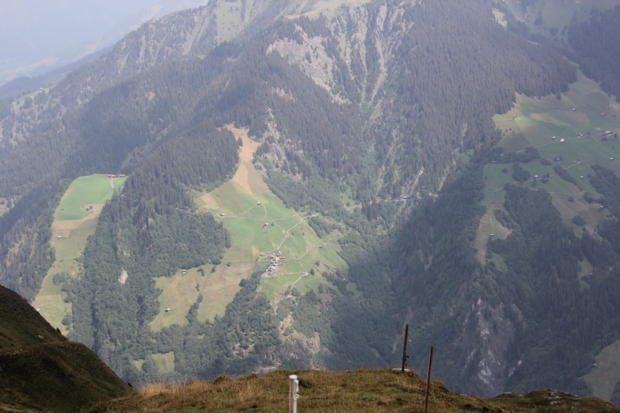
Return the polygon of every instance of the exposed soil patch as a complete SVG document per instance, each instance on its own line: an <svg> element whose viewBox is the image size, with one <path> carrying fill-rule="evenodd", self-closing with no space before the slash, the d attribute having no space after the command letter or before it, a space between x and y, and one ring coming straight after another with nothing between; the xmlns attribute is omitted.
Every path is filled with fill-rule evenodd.
<svg viewBox="0 0 620 413"><path fill-rule="evenodd" d="M128 277L128 274L126 270L124 269L123 269L120 276L118 280L121 285L124 285Z"/></svg>
<svg viewBox="0 0 620 413"><path fill-rule="evenodd" d="M228 125L227 129L233 133L236 139L242 139L243 145L239 153L240 163L237 171L231 180L234 183L240 186L248 193L255 195L253 189L253 185L250 184L250 173L249 168L254 168L252 162L254 154L261 143L249 139L247 129L234 128L232 125Z"/></svg>

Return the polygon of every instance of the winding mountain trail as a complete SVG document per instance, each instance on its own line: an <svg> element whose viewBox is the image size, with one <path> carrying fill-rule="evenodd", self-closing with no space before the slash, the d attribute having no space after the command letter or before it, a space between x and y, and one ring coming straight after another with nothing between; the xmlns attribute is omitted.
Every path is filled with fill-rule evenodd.
<svg viewBox="0 0 620 413"><path fill-rule="evenodd" d="M217 266L209 278L215 280L203 294L206 298L210 292L213 299L203 301L199 308L199 319L211 318L222 311L238 290L239 278L245 278L258 268L263 271L261 284L269 298L275 300L279 293L294 285L303 292L307 289L306 282L312 268L321 277L321 268L338 268L345 265L334 249L324 248L337 238L333 236L323 240L309 227L308 220L321 214L303 211L299 212L286 206L284 202L274 194L264 180L264 173L253 164L254 154L261 144L248 136L248 130L227 125L227 129L231 131L237 141L242 143L239 147L239 163L231 179L209 192L196 194L201 209L214 215L227 229L231 235L232 245L222 260L227 266ZM271 271L264 271L270 264L267 256L279 251L288 259L276 262L276 268ZM215 293L215 289L227 288L225 293ZM242 264L247 267L242 274Z"/></svg>
<svg viewBox="0 0 620 413"><path fill-rule="evenodd" d="M282 246L290 236L291 235L290 232L291 231L302 223L304 222L303 217L299 222L292 227L286 230L285 232L286 236L278 246L276 249L277 250L281 249Z"/></svg>

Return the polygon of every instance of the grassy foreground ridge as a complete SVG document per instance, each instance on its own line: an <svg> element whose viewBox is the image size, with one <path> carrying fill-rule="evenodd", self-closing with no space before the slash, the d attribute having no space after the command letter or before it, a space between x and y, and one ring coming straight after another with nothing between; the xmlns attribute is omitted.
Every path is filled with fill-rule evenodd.
<svg viewBox="0 0 620 413"><path fill-rule="evenodd" d="M212 382L194 382L184 386L162 385L149 386L126 397L98 404L91 409L92 413L116 412L288 412L288 375L297 374L300 384L298 412L420 412L424 410L425 381L414 373L401 374L385 370L360 370L349 372L317 371L293 371L281 370L268 374L243 376L234 380L222 375ZM535 391L524 395L505 393L490 399L483 399L451 392L439 381L433 381L429 401L429 412L479 411L483 412L620 412L619 407L594 397L580 398L554 390Z"/></svg>
<svg viewBox="0 0 620 413"><path fill-rule="evenodd" d="M0 412L29 412L33 411L60 412L70 412L77 411L96 402L127 394L132 390L87 347L79 343L69 342L21 297L12 291L0 286Z"/></svg>

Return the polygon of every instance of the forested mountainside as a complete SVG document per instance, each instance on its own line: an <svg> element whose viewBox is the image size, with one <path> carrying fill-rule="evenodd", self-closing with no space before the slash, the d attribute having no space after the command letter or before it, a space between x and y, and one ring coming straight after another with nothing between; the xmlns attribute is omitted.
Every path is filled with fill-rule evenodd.
<svg viewBox="0 0 620 413"><path fill-rule="evenodd" d="M567 44L533 34L508 5L492 1L283 2L239 0L213 1L204 7L177 13L144 25L95 61L77 69L53 87L3 103L0 122L1 282L33 302L60 251L50 244L61 198L74 178L97 173L128 175L122 191L108 201L75 264L76 272L52 277L69 309L62 322L70 337L88 345L124 379L140 386L148 382L212 377L281 367L349 369L397 364L404 323L410 323L411 366L423 367L429 344L437 349L435 374L455 390L487 395L549 386L583 394L596 390L587 378L598 352L618 339L618 209L615 137L620 129L612 95L619 74L604 64L607 49L583 46L601 35L582 17L570 23ZM224 289L222 282L239 261L243 265L234 288ZM276 266L286 248L300 251L284 271ZM274 205L299 222L283 227L285 218L268 215ZM253 220L260 231L231 224L233 218ZM185 310L167 307L170 295L188 303ZM617 15L591 13L594 24Z"/></svg>

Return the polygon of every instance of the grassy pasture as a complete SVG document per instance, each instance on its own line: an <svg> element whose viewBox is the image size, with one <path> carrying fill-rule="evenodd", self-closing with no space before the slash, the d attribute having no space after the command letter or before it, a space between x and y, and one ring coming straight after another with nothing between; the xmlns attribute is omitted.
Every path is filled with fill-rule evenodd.
<svg viewBox="0 0 620 413"><path fill-rule="evenodd" d="M72 277L78 276L81 271L81 266L78 261L82 254L86 245L87 238L95 232L99 216L104 204L114 193L109 179L104 175L91 175L76 179L63 196L60 203L55 212L55 220L52 225L52 234L51 245L54 249L56 258L43 280L41 288L32 304L46 319L53 326L58 328L64 333L68 332L67 327L62 324L63 317L71 313L71 304L64 302L64 295L61 291L63 283L54 284L53 280L54 274L65 273ZM125 178L113 179L114 188L118 189L122 188ZM87 205L93 205L92 210L86 211Z"/></svg>
<svg viewBox="0 0 620 413"><path fill-rule="evenodd" d="M591 185L588 178L595 174L591 168L592 164L600 164L620 175L620 140L611 138L603 139L602 133L607 130L620 134L620 106L615 101L615 97L610 97L601 91L597 83L585 77L579 72L578 81L570 85L570 90L559 100L552 96L534 98L518 95L517 102L509 112L494 116L495 125L503 131L505 136L499 144L506 152L523 150L529 146L535 147L542 157L550 161L552 165L544 167L538 159L520 166L531 173L531 179L523 185L533 189L544 188L551 194L553 203L566 224L573 227L576 234L580 235L585 231L593 232L600 221L606 218L609 213L598 205L587 203L583 198L584 191L588 191L596 197L600 196ZM506 183L514 182L512 164L489 164L484 167L485 198L481 203L488 209L479 226L475 243L480 261L484 262L487 241L491 232L498 236L504 235L492 221L492 210L503 204L505 192L503 188ZM594 368L583 378L592 386L595 396L607 399L612 395L614 384L620 380L620 340L602 350L597 359L598 367ZM552 168L558 164L575 179L576 183L569 183L557 176ZM585 260L580 263L580 277L590 273L593 266ZM575 226L572 221L577 214L587 222L584 227ZM548 172L551 178L544 184L533 176L541 177Z"/></svg>
<svg viewBox="0 0 620 413"><path fill-rule="evenodd" d="M216 314L223 315L226 306L240 289L239 282L257 269L267 268L269 264L269 255L280 251L286 259L279 262L277 270L269 277L264 277L261 282L261 288L271 300L278 291L287 290L293 284L302 292L317 288L320 283L329 284L320 274L328 269L346 268L346 264L337 253L338 247L332 240L339 235L334 233L324 239L319 238L307 223L309 216L286 207L282 201L271 192L252 163L253 155L259 144L249 139L246 130L229 127L238 139L242 139L239 167L231 180L208 193L194 193L199 210L212 213L232 235L232 247L227 250L221 264L211 273L208 267L204 278L197 274L195 269L189 269L186 275L177 274L169 279L159 278L156 285L164 291L160 297L160 312L151 324L153 330L160 330L163 326L175 323L183 324L187 322L185 317L189 308L195 301L200 290L204 297L198 312L199 320L212 320ZM301 276L315 270L315 275ZM165 313L165 308L171 308L170 313Z"/></svg>
<svg viewBox="0 0 620 413"><path fill-rule="evenodd" d="M485 204L487 210L481 219L474 244L474 248L477 250L476 254L479 262L484 263L486 258L485 256L487 251L487 243L491 234L497 239L505 239L510 234L510 230L502 226L495 216L495 211L498 209L503 209L502 207L487 201Z"/></svg>
<svg viewBox="0 0 620 413"><path fill-rule="evenodd" d="M46 87L35 91L24 95L13 101L13 106L14 110L18 110L21 109L24 104L25 101L27 97L33 98L40 94L41 93L45 92L46 93L50 93L48 92L56 86L49 86L51 87Z"/></svg>
<svg viewBox="0 0 620 413"><path fill-rule="evenodd" d="M504 132L505 136L499 144L507 151L519 151L528 146L534 146L542 157L552 161L553 165L544 167L537 159L521 166L532 174L532 179L524 185L547 189L555 198L562 195L578 197L582 191L596 192L587 179L593 172L590 167L593 163L598 163L620 174L620 162L616 160L620 154L620 141L611 138L603 142L601 132L609 130L620 134L620 107L614 102L614 98L602 93L597 83L587 78L579 71L578 81L572 84L569 91L559 100L552 96L534 98L518 95L517 102L509 112L494 116L495 125ZM504 195L503 186L509 182L513 182L511 164L490 164L485 167L485 199L502 204ZM577 185L569 183L556 176L552 167L557 164L567 170L577 181ZM543 176L546 172L552 176L546 184L532 181L535 175ZM562 162L553 162L560 156Z"/></svg>
<svg viewBox="0 0 620 413"><path fill-rule="evenodd" d="M224 6L216 9L217 30L218 42L227 41L232 39L244 25L240 13L231 13L235 8L240 9L244 8L246 4L242 4L241 0L226 2Z"/></svg>
<svg viewBox="0 0 620 413"><path fill-rule="evenodd" d="M328 14L343 5L347 5L352 7L356 7L370 2L372 0L324 0L320 1L316 1L311 10L309 11L304 10L301 14L312 19L317 18L322 14ZM307 4L301 3L305 6Z"/></svg>
<svg viewBox="0 0 620 413"><path fill-rule="evenodd" d="M159 332L162 328L174 324L185 325L189 322L186 317L190 308L196 301L200 293L204 296L197 315L200 321L213 320L216 315L223 315L227 305L240 289L239 282L253 272L254 262L247 262L248 252L234 247L225 253L222 263L216 267L214 272L211 272L211 265L203 265L204 275L195 268L187 269L186 275L179 271L172 277L162 276L155 279L156 287L163 291L158 298L160 309L158 314L150 324L153 331ZM164 311L169 308L169 312Z"/></svg>
<svg viewBox="0 0 620 413"><path fill-rule="evenodd" d="M287 412L288 376L296 373L300 382L299 400L297 405L300 412L420 412L424 410L425 380L413 372L398 374L388 369L380 370L360 370L347 372L278 370L264 375L253 374L233 379L223 376L212 382L195 381L183 386L165 385L153 385L132 393L128 396L97 404L91 411L102 412L228 412L237 411L270 412ZM432 381L429 391L429 411L435 413L473 411L519 413L577 411L590 413L599 412L618 412L620 408L593 397L579 398L554 390L534 391L525 395L505 393L490 399L483 399L451 392L439 381Z"/></svg>
<svg viewBox="0 0 620 413"><path fill-rule="evenodd" d="M508 23L507 22L505 18L505 14L499 10L497 9L493 9L492 11L495 18L498 24L502 25L505 29L506 28Z"/></svg>
<svg viewBox="0 0 620 413"><path fill-rule="evenodd" d="M602 133L607 130L620 133L620 107L614 102L614 98L602 93L597 83L585 77L579 72L578 81L571 85L569 90L559 101L554 95L536 99L518 95L517 102L509 112L494 116L495 125L504 132L504 138L498 143L507 152L519 152L530 146L535 147L542 157L553 163L547 167L538 160L520 164L522 168L530 172L532 178L523 185L533 189L545 188L552 196L553 202L567 225L572 225L573 216L580 215L591 229L596 228L598 222L606 216L606 211L599 211L599 206L586 203L583 199L583 194L586 190L594 195L599 196L588 180L593 174L591 165L600 164L620 174L620 141L610 138L603 140ZM475 242L478 258L482 263L486 249L486 243L491 233L503 237L499 223L494 222L491 210L504 202L505 192L503 188L505 184L514 182L512 164L496 164L487 164L484 169L485 195L483 204L488 210L481 220ZM562 166L576 181L575 185L558 177L553 168L556 164ZM540 180L547 172L551 178L545 183ZM575 226L577 233L585 231Z"/></svg>
<svg viewBox="0 0 620 413"><path fill-rule="evenodd" d="M180 270L175 275L170 277L164 276L155 278L156 288L162 290L161 294L158 298L160 305L160 310L157 316L150 323L152 330L159 332L163 328L173 324L186 325L187 321L186 316L190 308L197 300L199 293L199 274L196 269L191 269L184 276ZM166 313L166 309L171 309L167 312Z"/></svg>
<svg viewBox="0 0 620 413"><path fill-rule="evenodd" d="M174 371L174 352L168 352L170 353L158 354L152 354L153 361L154 361L160 373L170 373Z"/></svg>
<svg viewBox="0 0 620 413"><path fill-rule="evenodd" d="M565 222L572 222L573 217L577 215L581 216L589 227L595 229L599 221L605 218L607 214L606 210L601 210L600 206L587 203L582 197L573 196L573 201L569 201L570 195L562 194L554 194L552 198L553 204L560 213ZM582 232L575 227L576 233L579 234Z"/></svg>
<svg viewBox="0 0 620 413"><path fill-rule="evenodd" d="M602 350L596 358L597 367L593 368L588 374L582 377L593 389L594 396L608 401L612 396L615 384L620 380L620 339Z"/></svg>
<svg viewBox="0 0 620 413"><path fill-rule="evenodd" d="M576 1L550 0L546 1L533 2L528 8L528 12L525 18L525 22L529 27L535 31L545 28L547 29L554 28L559 30L558 37L563 36L562 29L568 25L575 16L579 22L589 17L589 10L593 8L603 11L608 10L618 5L618 0L582 0ZM509 7L514 10L520 10L520 3L516 0L508 0ZM538 26L535 23L539 15L542 20L542 25Z"/></svg>
<svg viewBox="0 0 620 413"><path fill-rule="evenodd" d="M121 178L109 179L106 175L100 174L81 177L72 182L68 189L63 196L59 206L56 210L54 217L56 221L78 220L83 219L94 211L88 210L85 208L90 205L99 205L103 204L112 197L114 190L121 190L126 178Z"/></svg>
<svg viewBox="0 0 620 413"><path fill-rule="evenodd" d="M305 273L292 273L284 275L273 277L267 278L261 282L261 290L271 301L274 297L276 292L282 291L286 289L296 281L303 277Z"/></svg>
<svg viewBox="0 0 620 413"><path fill-rule="evenodd" d="M140 359L138 360L134 360L132 361L137 370L142 370L142 367L145 361L144 359Z"/></svg>
<svg viewBox="0 0 620 413"><path fill-rule="evenodd" d="M5 214L9 210L7 206L8 200L9 199L0 197L0 217Z"/></svg>
<svg viewBox="0 0 620 413"><path fill-rule="evenodd" d="M84 250L87 238L95 232L100 209L87 218L83 220L73 228L69 229L62 225L72 221L54 221L52 228L52 235L51 245L54 249L56 258L42 282L41 288L32 304L35 308L39 308L41 313L51 325L66 333L68 330L66 326L62 325L62 320L66 315L71 313L71 304L64 302L64 295L61 291L63 283L54 284L53 279L54 275L64 272L72 277L76 277L81 272L81 267L78 261ZM58 237L62 234L62 239Z"/></svg>

